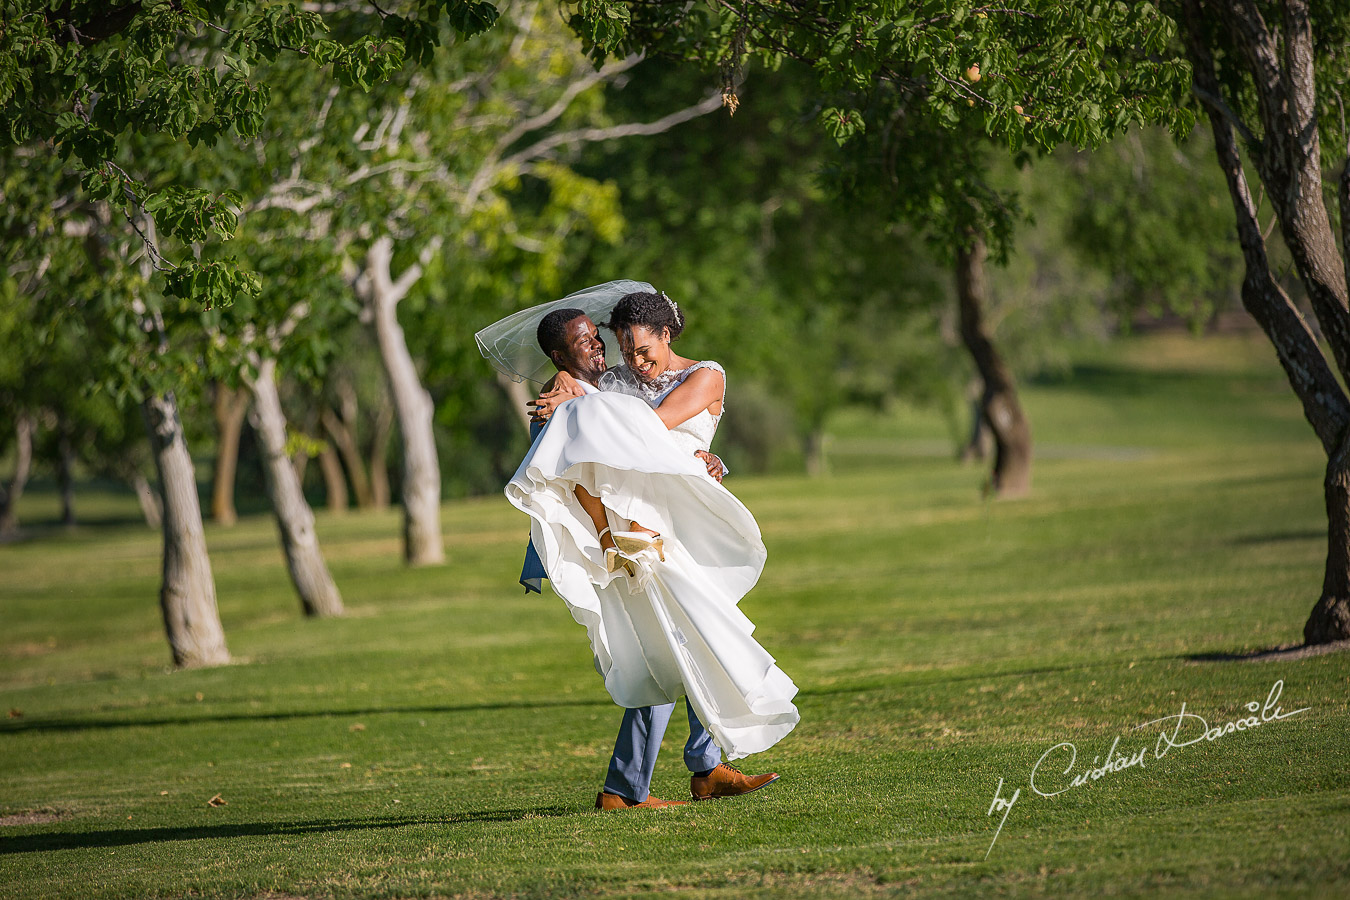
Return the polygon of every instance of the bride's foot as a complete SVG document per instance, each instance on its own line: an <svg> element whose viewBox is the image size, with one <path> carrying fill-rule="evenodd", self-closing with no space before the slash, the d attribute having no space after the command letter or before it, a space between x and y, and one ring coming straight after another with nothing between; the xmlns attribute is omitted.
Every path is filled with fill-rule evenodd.
<svg viewBox="0 0 1350 900"><path fill-rule="evenodd" d="M621 569L625 570L632 577L637 577L637 569L634 561L625 556L615 547L611 546L605 550L606 569L608 573L614 573Z"/></svg>
<svg viewBox="0 0 1350 900"><path fill-rule="evenodd" d="M665 561L663 541L659 533L634 524L634 530L623 532L612 532L615 545L620 553L627 555L637 554L649 548L656 550L661 561Z"/></svg>

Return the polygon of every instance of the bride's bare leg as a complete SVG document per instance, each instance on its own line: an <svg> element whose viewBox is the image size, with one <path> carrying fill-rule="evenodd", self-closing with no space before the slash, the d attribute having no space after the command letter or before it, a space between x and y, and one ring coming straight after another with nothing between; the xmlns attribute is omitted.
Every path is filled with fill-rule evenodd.
<svg viewBox="0 0 1350 900"><path fill-rule="evenodd" d="M592 495L578 484L574 489L574 493L582 507L592 521L597 533L604 531L608 526L608 520L606 510L601 500ZM601 549L607 549L614 546L614 541L610 532L605 532L600 539Z"/></svg>
<svg viewBox="0 0 1350 900"><path fill-rule="evenodd" d="M607 512L601 500L592 495L578 484L574 489L574 493L584 510L592 521L597 533L603 531L608 525ZM641 525L637 522L633 522L630 530L640 532L656 538L658 533ZM602 550L615 545L610 533L605 533L600 540Z"/></svg>

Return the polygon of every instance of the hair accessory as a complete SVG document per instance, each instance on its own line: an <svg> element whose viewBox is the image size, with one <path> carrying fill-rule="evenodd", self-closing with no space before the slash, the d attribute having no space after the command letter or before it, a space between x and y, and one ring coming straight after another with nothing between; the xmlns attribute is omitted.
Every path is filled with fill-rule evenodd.
<svg viewBox="0 0 1350 900"><path fill-rule="evenodd" d="M683 324L683 319L677 303L672 299L662 290L659 292L661 297L667 302L676 319L677 324Z"/></svg>

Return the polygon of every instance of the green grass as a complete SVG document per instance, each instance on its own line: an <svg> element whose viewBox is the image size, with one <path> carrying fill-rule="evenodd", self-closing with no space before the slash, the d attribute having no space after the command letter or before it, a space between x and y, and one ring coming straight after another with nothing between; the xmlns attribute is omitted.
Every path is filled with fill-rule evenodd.
<svg viewBox="0 0 1350 900"><path fill-rule="evenodd" d="M158 538L131 523L57 532L0 550L0 706L23 714L0 722L0 816L46 811L56 822L0 826L0 897L599 896L783 897L1104 895L1327 896L1350 891L1349 656L1251 662L1233 656L1295 641L1318 590L1324 548L1320 453L1267 348L1247 338L1197 340L1167 336L1083 352L1072 375L1028 384L1024 397L1041 447L1032 499L988 504L978 494L983 472L953 463L940 417L918 410L838 416L828 479L734 477L732 487L758 516L771 555L761 584L742 603L763 642L800 686L801 726L744 768L782 772L780 783L748 797L652 812L592 813L619 716L593 670L584 635L554 595L526 596L513 586L527 526L500 497L446 505L448 567L410 572L399 567L397 514L319 518L319 532L350 612L343 620L303 621L266 517L207 532L234 666L170 673L157 609ZM1186 708L1215 724L1235 718L1284 679L1284 708L1311 707L1298 717L1180 749L1049 799L1031 793L1027 780L1040 755L1062 741L1077 745L1080 771L1117 738L1126 754L1154 745L1157 732L1132 727ZM672 723L653 786L658 797L685 795L682 715ZM999 817L987 814L999 782L1022 793L987 859ZM111 519L135 512L125 497L82 496L82 508ZM54 499L39 492L21 510L30 521L52 515Z"/></svg>

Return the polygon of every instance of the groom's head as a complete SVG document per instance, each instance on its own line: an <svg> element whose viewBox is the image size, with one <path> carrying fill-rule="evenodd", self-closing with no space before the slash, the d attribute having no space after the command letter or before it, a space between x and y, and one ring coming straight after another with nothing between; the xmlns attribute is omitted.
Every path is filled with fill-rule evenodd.
<svg viewBox="0 0 1350 900"><path fill-rule="evenodd" d="M565 370L575 378L594 384L606 370L605 346L597 327L587 314L579 309L570 308L551 311L540 321L537 331L537 338L540 348L559 370Z"/></svg>

